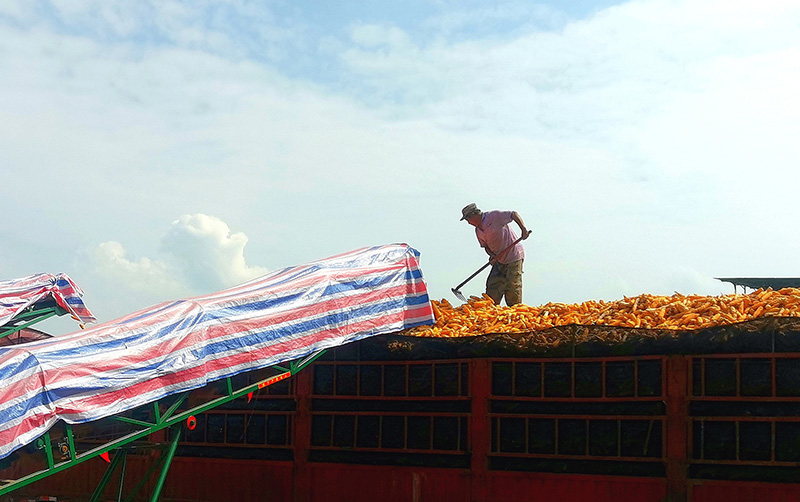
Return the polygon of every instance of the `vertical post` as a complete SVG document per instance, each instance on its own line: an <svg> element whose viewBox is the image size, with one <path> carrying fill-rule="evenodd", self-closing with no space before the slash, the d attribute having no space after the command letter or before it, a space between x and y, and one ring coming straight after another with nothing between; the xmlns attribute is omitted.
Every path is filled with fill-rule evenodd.
<svg viewBox="0 0 800 502"><path fill-rule="evenodd" d="M152 464L134 488L128 495L123 502L129 502L133 501L136 496L143 486L149 481L150 477L155 470L162 464L164 460L164 456L163 451L156 460Z"/></svg>
<svg viewBox="0 0 800 502"><path fill-rule="evenodd" d="M471 419L469 433L471 452L471 485L470 489L472 502L485 502L488 498L488 456L490 452L491 425L489 415L489 398L491 391L491 365L489 360L476 358L469 362L469 380L471 400Z"/></svg>
<svg viewBox="0 0 800 502"><path fill-rule="evenodd" d="M66 423L65 428L67 433L69 452L70 460L75 462L76 458L76 453L73 433L72 428L70 424Z"/></svg>
<svg viewBox="0 0 800 502"><path fill-rule="evenodd" d="M688 481L687 477L688 455L688 428L689 424L687 400L688 386L688 366L687 359L681 355L668 356L666 368L667 395L666 406L666 456L667 502L685 502L688 497Z"/></svg>
<svg viewBox="0 0 800 502"><path fill-rule="evenodd" d="M122 497L124 482L125 475L127 462L127 455L124 455L123 457L121 470L120 473L118 489L117 502L122 502Z"/></svg>
<svg viewBox="0 0 800 502"><path fill-rule="evenodd" d="M49 469L52 469L54 466L54 461L52 449L52 445L49 431L44 434L44 441L45 453Z"/></svg>
<svg viewBox="0 0 800 502"><path fill-rule="evenodd" d="M125 450L118 450L109 464L97 487L89 500L91 502L97 502L105 489L113 473L120 462L126 455Z"/></svg>
<svg viewBox="0 0 800 502"><path fill-rule="evenodd" d="M174 436L169 448L164 454L166 455L162 469L149 502L158 502L159 497L164 484L172 461L176 452L182 431L182 426L175 426L171 431Z"/></svg>
<svg viewBox="0 0 800 502"><path fill-rule="evenodd" d="M311 443L311 396L313 392L313 365L294 375L296 403L297 407L294 417L294 434L293 438L294 454L293 489L293 502L307 502L311 497L311 475L308 465L308 456Z"/></svg>

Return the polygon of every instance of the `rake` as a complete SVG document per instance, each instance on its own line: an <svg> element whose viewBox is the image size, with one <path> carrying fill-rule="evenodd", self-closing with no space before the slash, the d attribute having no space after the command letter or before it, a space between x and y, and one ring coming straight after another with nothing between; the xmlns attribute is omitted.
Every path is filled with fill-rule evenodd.
<svg viewBox="0 0 800 502"><path fill-rule="evenodd" d="M456 287L450 289L453 293L460 301L465 302L467 301L463 294L461 293L460 288L470 281L487 267L492 264L492 258L485 264L477 270ZM523 240L527 236L523 235L511 244L501 251L494 256L499 256L503 254L511 248Z"/></svg>

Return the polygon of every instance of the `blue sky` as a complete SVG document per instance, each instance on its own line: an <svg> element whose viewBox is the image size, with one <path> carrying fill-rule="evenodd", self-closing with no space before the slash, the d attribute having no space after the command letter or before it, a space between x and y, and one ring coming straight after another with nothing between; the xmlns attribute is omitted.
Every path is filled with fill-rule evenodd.
<svg viewBox="0 0 800 502"><path fill-rule="evenodd" d="M432 298L453 298L449 290L484 263L471 228L458 220L460 207L472 201L484 209L517 209L534 234L526 243L524 302L607 300L644 293L727 293L733 290L714 276L799 276L796 260L799 242L792 203L800 176L795 167L800 129L800 6L783 1L658 0L536 3L513 1L316 2L39 0L3 2L0 7L0 164L7 189L1 202L9 242L0 249L0 278L14 278L41 272L67 272L86 290L86 302L104 321L164 300L207 293L273 270L369 245L405 241L418 249ZM481 294L483 275L464 288L466 294Z"/></svg>

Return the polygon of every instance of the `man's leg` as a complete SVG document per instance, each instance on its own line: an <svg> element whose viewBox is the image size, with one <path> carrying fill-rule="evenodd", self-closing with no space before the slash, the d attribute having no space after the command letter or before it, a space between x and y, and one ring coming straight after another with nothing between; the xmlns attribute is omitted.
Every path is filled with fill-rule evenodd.
<svg viewBox="0 0 800 502"><path fill-rule="evenodd" d="M506 304L510 306L521 303L522 299L522 279L523 267L522 269L523 260L519 260L505 265L505 276L507 289L505 291Z"/></svg>
<svg viewBox="0 0 800 502"><path fill-rule="evenodd" d="M503 272L503 266L499 264L493 264L486 282L486 294L494 300L495 304L499 305L501 301L506 288L506 283L505 276Z"/></svg>

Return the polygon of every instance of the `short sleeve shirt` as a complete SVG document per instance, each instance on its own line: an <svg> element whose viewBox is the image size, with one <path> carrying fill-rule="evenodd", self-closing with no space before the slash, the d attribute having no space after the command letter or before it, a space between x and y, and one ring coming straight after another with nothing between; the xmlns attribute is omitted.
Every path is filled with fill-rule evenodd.
<svg viewBox="0 0 800 502"><path fill-rule="evenodd" d="M509 225L513 220L512 215L512 211L489 211L483 213L480 225L475 228L477 238L482 247L488 248L494 254L498 253L516 241L518 237L514 232ZM524 259L524 250L522 244L518 243L502 255L498 257L498 262L506 264Z"/></svg>

